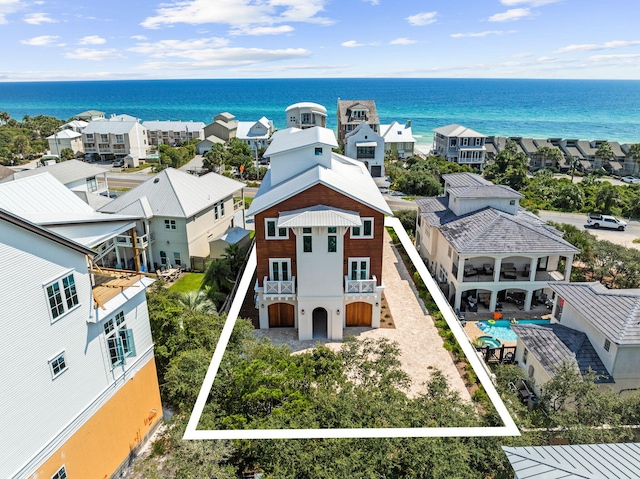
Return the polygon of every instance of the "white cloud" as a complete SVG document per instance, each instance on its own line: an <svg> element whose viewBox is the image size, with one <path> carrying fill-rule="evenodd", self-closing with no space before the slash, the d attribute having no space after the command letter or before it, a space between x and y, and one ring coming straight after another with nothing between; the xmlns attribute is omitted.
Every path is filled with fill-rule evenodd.
<svg viewBox="0 0 640 479"><path fill-rule="evenodd" d="M562 48L553 53L563 53L576 52L593 51L609 49L623 48L628 47L640 45L640 41L611 41L601 44L581 44L571 45Z"/></svg>
<svg viewBox="0 0 640 479"><path fill-rule="evenodd" d="M128 51L146 54L151 54L150 56L156 58L161 58L167 56L169 52L173 52L174 56L180 56L180 52L203 50L209 50L224 47L229 44L229 40L223 38L214 37L208 38L182 40L176 40L172 39L153 42L149 42L139 43L134 47L129 48Z"/></svg>
<svg viewBox="0 0 640 479"><path fill-rule="evenodd" d="M102 44L106 43L106 39L103 38L96 35L92 35L90 36L86 36L81 38L78 42L78 44L85 45L95 45Z"/></svg>
<svg viewBox="0 0 640 479"><path fill-rule="evenodd" d="M102 50L83 48L79 48L71 52L66 53L65 57L70 59L79 60L104 61L107 60L117 60L123 59L127 58L115 49L106 49Z"/></svg>
<svg viewBox="0 0 640 479"><path fill-rule="evenodd" d="M512 58L528 58L533 56L534 54L530 52L521 52L523 53L519 53L512 55Z"/></svg>
<svg viewBox="0 0 640 479"><path fill-rule="evenodd" d="M505 12L493 15L489 17L489 21L494 22L499 22L516 21L525 18L530 17L536 15L528 8L518 8L516 9L510 9Z"/></svg>
<svg viewBox="0 0 640 479"><path fill-rule="evenodd" d="M239 68L235 71L241 72L262 74L265 72L280 72L306 70L321 70L325 71L336 70L342 70L354 66L350 64L327 65L305 64L288 64L286 65L274 65L262 66L258 69L250 68Z"/></svg>
<svg viewBox="0 0 640 479"><path fill-rule="evenodd" d="M437 12L433 11L434 12L426 12L420 13L407 17L406 20L413 26L422 26L434 23L436 22Z"/></svg>
<svg viewBox="0 0 640 479"><path fill-rule="evenodd" d="M599 62L615 60L624 60L635 59L640 58L640 54L613 54L611 55L595 55L588 57L588 61Z"/></svg>
<svg viewBox="0 0 640 479"><path fill-rule="evenodd" d="M390 44L395 45L406 45L413 44L417 43L417 40L413 40L408 38L398 38L394 40L391 41Z"/></svg>
<svg viewBox="0 0 640 479"><path fill-rule="evenodd" d="M147 40L147 37L143 35L134 35L129 38L136 40L141 41Z"/></svg>
<svg viewBox="0 0 640 479"><path fill-rule="evenodd" d="M235 29L229 32L232 35L250 35L254 36L269 35L274 35L288 33L295 31L293 27L289 25L282 25L280 26L272 26L274 27L266 26L260 27L258 26L254 27L248 26Z"/></svg>
<svg viewBox="0 0 640 479"><path fill-rule="evenodd" d="M542 6L546 5L560 2L562 0L501 0L501 4L508 6L528 5L533 7Z"/></svg>
<svg viewBox="0 0 640 479"><path fill-rule="evenodd" d="M342 45L342 46L350 48L358 47L371 46L376 46L380 44L377 42L364 43L360 43L354 40L349 40L351 41L346 41L340 44Z"/></svg>
<svg viewBox="0 0 640 479"><path fill-rule="evenodd" d="M56 23L57 20L50 18L48 13L31 13L24 16L24 22L30 24L35 25L39 25L43 23Z"/></svg>
<svg viewBox="0 0 640 479"><path fill-rule="evenodd" d="M21 40L21 44L22 43L26 45L37 46L46 46L51 44L56 41L60 37L56 36L44 35L46 36L40 36L25 40Z"/></svg>
<svg viewBox="0 0 640 479"><path fill-rule="evenodd" d="M145 62L136 68L146 70L194 70L242 66L311 56L311 52L302 48L294 48L270 50L258 48L221 48L219 49L187 50L182 52L172 52L163 56L187 58L194 61L184 62Z"/></svg>
<svg viewBox="0 0 640 479"><path fill-rule="evenodd" d="M258 2L251 0L218 0L214 2L210 0L174 0L170 3L163 3L156 11L156 15L145 19L141 25L147 28L159 28L164 25L183 23L194 25L212 23L231 25L235 27L252 25L257 26L270 26L280 23L302 22L311 23L329 24L334 23L328 19L316 15L322 11L328 0L263 0Z"/></svg>
<svg viewBox="0 0 640 479"><path fill-rule="evenodd" d="M369 4L376 6L374 5L379 5L380 1L381 0L363 0L364 2L371 3Z"/></svg>
<svg viewBox="0 0 640 479"><path fill-rule="evenodd" d="M14 13L18 11L24 7L19 0L0 0L0 24L7 24L6 15Z"/></svg>
<svg viewBox="0 0 640 479"><path fill-rule="evenodd" d="M451 34L450 37L455 38L478 37L485 37L491 35L499 35L516 33L515 29L510 31L488 31L473 33L461 33Z"/></svg>

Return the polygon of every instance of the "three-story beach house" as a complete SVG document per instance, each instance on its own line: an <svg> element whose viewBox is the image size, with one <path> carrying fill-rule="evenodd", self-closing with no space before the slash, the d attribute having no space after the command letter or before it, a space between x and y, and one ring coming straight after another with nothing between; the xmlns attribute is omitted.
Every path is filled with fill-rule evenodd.
<svg viewBox="0 0 640 479"><path fill-rule="evenodd" d="M457 124L452 124L446 126L434 129L434 145L433 150L434 154L443 157L447 160L481 170L484 166L486 150L485 144L486 136L471 129Z"/></svg>
<svg viewBox="0 0 640 479"><path fill-rule="evenodd" d="M265 155L271 159L271 165L247 214L255 218L255 235L257 255L257 280L255 286L256 306L259 310L260 328L286 327L297 328L300 340L316 338L342 339L344 327L357 326L379 327L381 297L384 287L382 279L382 263L384 216L392 214L363 163L332 152L337 145L333 131L318 126L308 129L289 128L275 133Z"/></svg>

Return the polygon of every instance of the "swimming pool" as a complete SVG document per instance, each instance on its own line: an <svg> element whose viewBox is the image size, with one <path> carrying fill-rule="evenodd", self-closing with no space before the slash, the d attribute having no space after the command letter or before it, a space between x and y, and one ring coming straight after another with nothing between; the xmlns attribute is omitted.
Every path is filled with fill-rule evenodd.
<svg viewBox="0 0 640 479"><path fill-rule="evenodd" d="M510 320L496 320L494 325L484 321L479 321L476 325L487 335L492 336L502 341L517 341L517 335L512 331ZM550 324L550 320L529 319L517 320L517 324Z"/></svg>

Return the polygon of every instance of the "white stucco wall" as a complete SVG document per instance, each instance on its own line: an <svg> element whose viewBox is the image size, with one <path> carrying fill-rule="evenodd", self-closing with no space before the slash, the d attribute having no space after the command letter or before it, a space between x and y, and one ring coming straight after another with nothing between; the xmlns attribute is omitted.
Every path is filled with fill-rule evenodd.
<svg viewBox="0 0 640 479"><path fill-rule="evenodd" d="M330 168L332 148L328 145L318 144L307 145L303 148L287 151L271 156L271 164L270 168L272 185L275 185L292 177L299 174L317 164ZM322 148L322 155L315 155L315 148Z"/></svg>
<svg viewBox="0 0 640 479"><path fill-rule="evenodd" d="M510 214L516 214L518 210L519 200L517 199L480 198L456 198L450 196L449 207L458 217L487 207L491 207ZM511 201L515 201L513 205L509 205Z"/></svg>

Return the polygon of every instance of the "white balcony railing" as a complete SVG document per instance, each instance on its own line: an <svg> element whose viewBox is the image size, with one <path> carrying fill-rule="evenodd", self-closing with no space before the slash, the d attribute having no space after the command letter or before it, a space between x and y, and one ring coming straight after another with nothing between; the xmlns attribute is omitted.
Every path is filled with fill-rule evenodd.
<svg viewBox="0 0 640 479"><path fill-rule="evenodd" d="M239 200L234 200L233 206L234 210L237 210L243 207L243 200L241 199Z"/></svg>
<svg viewBox="0 0 640 479"><path fill-rule="evenodd" d="M295 295L295 277L293 277L288 281L271 281L265 276L263 281L264 287L264 295Z"/></svg>
<svg viewBox="0 0 640 479"><path fill-rule="evenodd" d="M153 242L155 238L154 232L149 234L139 235L137 237L137 247L140 249L146 249L150 241ZM123 247L133 247L133 243L130 235L119 235L116 237L118 246Z"/></svg>
<svg viewBox="0 0 640 479"><path fill-rule="evenodd" d="M351 294L376 293L377 279L373 274L372 279L364 280L350 280L348 276L345 276L345 294Z"/></svg>

